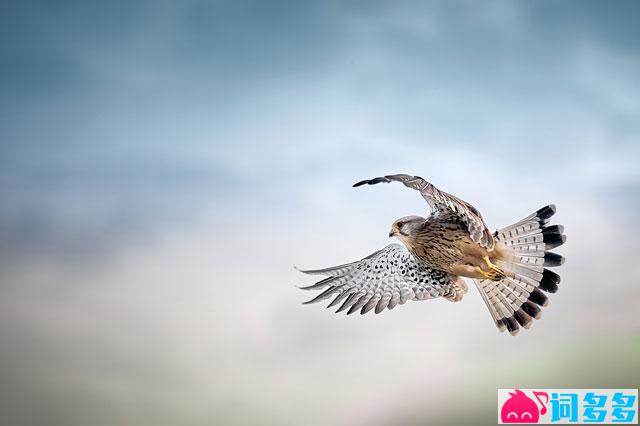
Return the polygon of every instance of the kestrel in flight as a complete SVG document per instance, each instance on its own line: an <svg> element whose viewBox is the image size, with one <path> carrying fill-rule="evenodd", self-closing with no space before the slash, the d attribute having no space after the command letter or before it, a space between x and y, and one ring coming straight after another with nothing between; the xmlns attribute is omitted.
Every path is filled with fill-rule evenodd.
<svg viewBox="0 0 640 426"><path fill-rule="evenodd" d="M548 300L545 293L557 292L560 276L546 268L560 266L564 261L563 257L550 251L566 242L562 226L547 224L556 211L554 204L544 207L518 222L491 233L478 210L465 201L438 189L420 177L400 174L366 180L356 183L353 187L396 181L420 192L433 211L428 217L410 216L399 219L393 223L389 236L397 236L403 244L391 244L357 262L316 270L305 270L300 272L327 276L323 280L302 289L325 290L307 303L313 303L336 296L327 307L342 303L336 312L347 310L347 315L359 310L363 314L373 309L378 313L410 300L423 300L443 297L453 302L460 301L468 290L463 277L472 278L499 331L507 330L515 336L521 326L528 330L533 318L540 319L540 307L547 306Z"/></svg>

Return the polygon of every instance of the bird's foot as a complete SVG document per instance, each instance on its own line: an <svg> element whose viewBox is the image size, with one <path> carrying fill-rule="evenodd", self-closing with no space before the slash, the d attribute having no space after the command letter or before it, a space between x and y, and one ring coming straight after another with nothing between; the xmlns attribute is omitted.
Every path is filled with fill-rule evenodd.
<svg viewBox="0 0 640 426"><path fill-rule="evenodd" d="M488 279L494 281L499 281L506 277L505 273L502 269L495 265L489 260L488 256L484 256L483 259L487 266L488 270L486 270L479 268L481 274Z"/></svg>

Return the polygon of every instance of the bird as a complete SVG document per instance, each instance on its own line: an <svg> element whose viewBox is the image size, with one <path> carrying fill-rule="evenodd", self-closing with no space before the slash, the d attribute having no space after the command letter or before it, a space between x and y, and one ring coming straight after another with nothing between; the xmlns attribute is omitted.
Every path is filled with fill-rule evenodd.
<svg viewBox="0 0 640 426"><path fill-rule="evenodd" d="M336 312L351 314L359 310L362 315L372 310L377 314L411 300L420 301L442 297L452 302L460 302L468 290L466 277L473 281L498 330L516 336L521 328L530 329L534 319L540 319L542 307L548 306L548 294L557 293L560 276L548 268L561 266L565 257L550 251L566 242L563 225L550 225L550 218L557 212L554 203L543 207L519 221L491 232L480 213L474 206L455 196L440 190L421 177L404 174L394 174L356 182L353 187L383 183L398 182L419 192L431 208L428 217L414 216L401 217L392 224L388 237L396 237L403 244L393 243L355 262L316 270L299 270L305 274L325 276L322 280L300 289L323 291L303 304L310 304L333 298L326 308L341 304Z"/></svg>

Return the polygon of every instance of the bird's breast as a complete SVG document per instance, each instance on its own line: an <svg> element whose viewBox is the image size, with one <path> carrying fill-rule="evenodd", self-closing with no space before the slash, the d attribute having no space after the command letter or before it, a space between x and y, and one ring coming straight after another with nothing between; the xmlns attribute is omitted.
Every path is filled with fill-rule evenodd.
<svg viewBox="0 0 640 426"><path fill-rule="evenodd" d="M452 265L465 261L463 260L471 255L477 244L472 241L467 230L464 225L456 222L430 222L419 232L412 236L406 237L403 240L410 251L417 257L433 268L449 272Z"/></svg>

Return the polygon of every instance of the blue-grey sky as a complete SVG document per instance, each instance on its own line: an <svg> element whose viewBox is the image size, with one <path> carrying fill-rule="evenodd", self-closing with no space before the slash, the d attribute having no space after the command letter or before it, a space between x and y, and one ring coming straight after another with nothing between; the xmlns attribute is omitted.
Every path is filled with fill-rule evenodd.
<svg viewBox="0 0 640 426"><path fill-rule="evenodd" d="M412 418L424 411L410 406L411 395L445 393L468 382L492 393L509 369L479 355L475 363L464 355L491 347L513 357L553 358L556 350L571 355L569 344L610 336L637 339L640 270L635 266L636 213L640 205L640 7L637 2L553 1L315 2L189 1L71 2L4 2L0 7L0 333L0 372L15 392L1 404L23 423L48 418L51 424L252 423L294 424L299 416L322 423L386 423L389 418ZM427 212L420 197L397 186L351 189L357 180L389 173L415 173L476 205L492 228L510 223L553 201L568 235L562 288L542 320L516 342L496 333L474 289L455 307L437 301L412 305L374 319L335 317L317 306L301 308L305 296L292 286L304 280L290 266L319 267L361 258L387 243L388 226L399 216ZM428 364L444 357L461 368L434 373ZM31 399L36 409L20 409ZM391 343L378 347L381 334Z"/></svg>

